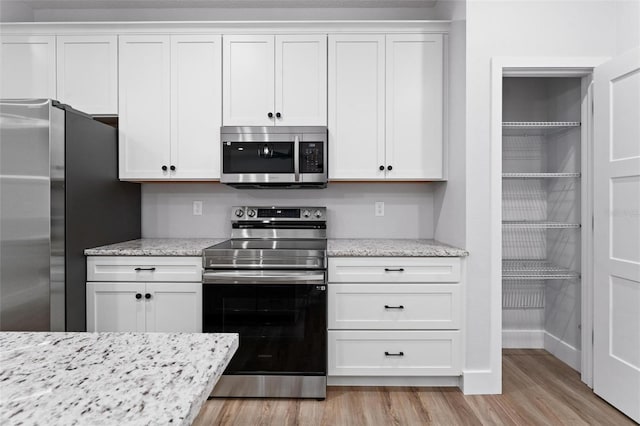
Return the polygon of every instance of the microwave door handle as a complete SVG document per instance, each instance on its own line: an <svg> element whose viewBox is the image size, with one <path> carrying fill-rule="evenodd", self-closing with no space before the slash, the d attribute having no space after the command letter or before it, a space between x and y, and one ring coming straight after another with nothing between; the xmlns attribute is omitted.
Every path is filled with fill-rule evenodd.
<svg viewBox="0 0 640 426"><path fill-rule="evenodd" d="M299 161L299 137L297 134L294 138L294 166L295 182L299 182L300 178Z"/></svg>

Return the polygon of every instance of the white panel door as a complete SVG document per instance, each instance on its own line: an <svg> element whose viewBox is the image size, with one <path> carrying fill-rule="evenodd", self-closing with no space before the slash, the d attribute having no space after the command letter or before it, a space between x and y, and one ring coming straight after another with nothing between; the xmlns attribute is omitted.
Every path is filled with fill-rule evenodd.
<svg viewBox="0 0 640 426"><path fill-rule="evenodd" d="M640 119L640 49L635 49L597 68L594 74L594 89L595 173L594 240L598 242L595 246L594 295L594 391L611 404L636 421L640 423Z"/></svg>
<svg viewBox="0 0 640 426"><path fill-rule="evenodd" d="M328 55L329 151L330 159L329 178L333 180L381 180L385 178L385 106L385 35L329 35Z"/></svg>
<svg viewBox="0 0 640 426"><path fill-rule="evenodd" d="M151 332L202 332L202 283L148 283L146 287L145 299L146 309L146 331Z"/></svg>
<svg viewBox="0 0 640 426"><path fill-rule="evenodd" d="M162 35L133 35L119 37L119 171L120 179L127 180L156 179L168 179L170 175L170 37Z"/></svg>
<svg viewBox="0 0 640 426"><path fill-rule="evenodd" d="M274 85L274 35L230 35L223 38L223 122L225 126L234 125L249 125L270 126L275 124Z"/></svg>
<svg viewBox="0 0 640 426"><path fill-rule="evenodd" d="M325 35L277 35L275 39L275 101L276 125L312 125L325 126L327 122L327 39Z"/></svg>
<svg viewBox="0 0 640 426"><path fill-rule="evenodd" d="M171 179L204 180L220 179L220 128L222 121L222 88L221 37L217 35L181 35L171 37L171 115L172 119L171 134L171 164L176 169L171 171Z"/></svg>
<svg viewBox="0 0 640 426"><path fill-rule="evenodd" d="M118 88L117 75L118 69L117 46L117 36L104 35L100 36L57 36L57 86L58 100L77 109L90 114L118 114L117 95Z"/></svg>
<svg viewBox="0 0 640 426"><path fill-rule="evenodd" d="M87 332L145 332L144 294L145 288L145 283L100 282L102 283L86 283L87 314Z"/></svg>
<svg viewBox="0 0 640 426"><path fill-rule="evenodd" d="M443 178L443 109L444 77L443 36L438 34L386 35L386 146L387 178L403 180L427 180Z"/></svg>
<svg viewBox="0 0 640 426"><path fill-rule="evenodd" d="M0 64L2 68L0 75L0 98L51 98L56 99L56 93L55 36L11 36L3 35L0 39Z"/></svg>

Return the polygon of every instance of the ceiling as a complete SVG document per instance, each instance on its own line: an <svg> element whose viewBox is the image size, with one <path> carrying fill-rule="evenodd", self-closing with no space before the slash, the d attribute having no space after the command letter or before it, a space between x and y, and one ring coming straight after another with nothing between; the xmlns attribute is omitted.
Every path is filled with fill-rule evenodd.
<svg viewBox="0 0 640 426"><path fill-rule="evenodd" d="M254 8L277 7L281 8L290 7L309 7L313 8L330 7L366 7L385 8L408 7L433 7L438 0L20 0L21 4L30 6L34 9L80 9L131 8L136 9L155 8Z"/></svg>

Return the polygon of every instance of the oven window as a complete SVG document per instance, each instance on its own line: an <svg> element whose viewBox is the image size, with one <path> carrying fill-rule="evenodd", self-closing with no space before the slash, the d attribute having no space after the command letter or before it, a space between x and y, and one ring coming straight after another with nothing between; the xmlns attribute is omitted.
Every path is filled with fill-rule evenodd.
<svg viewBox="0 0 640 426"><path fill-rule="evenodd" d="M215 285L203 285L203 314L204 318L203 331L208 332L232 332L240 334L240 346L224 374L253 374L264 372L283 374L326 374L326 285L273 285L269 284L247 285Z"/></svg>
<svg viewBox="0 0 640 426"><path fill-rule="evenodd" d="M252 173L262 173L287 174L294 173L294 142L266 142L262 143L254 142L223 142L223 147L222 151L223 159L223 173L231 174Z"/></svg>

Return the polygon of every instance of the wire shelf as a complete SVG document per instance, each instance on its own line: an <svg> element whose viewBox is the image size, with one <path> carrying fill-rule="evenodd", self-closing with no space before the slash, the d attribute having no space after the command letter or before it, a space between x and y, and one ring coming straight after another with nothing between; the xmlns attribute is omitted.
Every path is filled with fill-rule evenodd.
<svg viewBox="0 0 640 426"><path fill-rule="evenodd" d="M547 261L535 260L503 260L502 267L502 280L556 280L577 279L581 278L579 273L557 265Z"/></svg>
<svg viewBox="0 0 640 426"><path fill-rule="evenodd" d="M579 228L582 226L578 223L571 223L549 222L520 221L503 221L502 225L506 228L523 229L562 229Z"/></svg>
<svg viewBox="0 0 640 426"><path fill-rule="evenodd" d="M503 136L537 136L541 135L543 136L560 132L562 132L580 127L581 123L579 122L502 122Z"/></svg>
<svg viewBox="0 0 640 426"><path fill-rule="evenodd" d="M503 284L502 305L503 309L544 309L545 305L545 288L544 284L532 283L520 284L514 285L509 283L507 284Z"/></svg>
<svg viewBox="0 0 640 426"><path fill-rule="evenodd" d="M502 176L504 178L580 178L582 173L503 173Z"/></svg>

